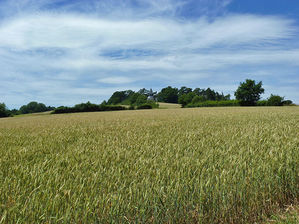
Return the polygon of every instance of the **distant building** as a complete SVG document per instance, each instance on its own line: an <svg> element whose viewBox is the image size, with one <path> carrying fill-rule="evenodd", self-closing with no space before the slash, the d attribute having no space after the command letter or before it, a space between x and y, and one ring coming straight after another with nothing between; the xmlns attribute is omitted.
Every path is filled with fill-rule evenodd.
<svg viewBox="0 0 299 224"><path fill-rule="evenodd" d="M154 90L150 89L150 91L149 91L147 100L155 101L155 97L153 96L157 93L152 91Z"/></svg>

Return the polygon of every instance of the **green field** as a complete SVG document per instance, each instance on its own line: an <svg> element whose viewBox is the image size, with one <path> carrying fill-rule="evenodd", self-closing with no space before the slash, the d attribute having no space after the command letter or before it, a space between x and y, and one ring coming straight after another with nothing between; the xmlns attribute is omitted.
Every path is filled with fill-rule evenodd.
<svg viewBox="0 0 299 224"><path fill-rule="evenodd" d="M296 202L299 198L299 107L255 107L249 108L237 107L235 108L208 108L104 112L16 117L0 119L0 223L245 223L264 222L275 211Z"/></svg>

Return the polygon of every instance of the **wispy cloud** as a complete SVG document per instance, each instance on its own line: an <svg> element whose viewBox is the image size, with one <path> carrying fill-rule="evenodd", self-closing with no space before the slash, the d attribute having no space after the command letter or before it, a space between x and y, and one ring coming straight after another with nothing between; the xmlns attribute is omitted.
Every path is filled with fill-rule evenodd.
<svg viewBox="0 0 299 224"><path fill-rule="evenodd" d="M68 3L62 0L46 1L23 0L0 3L0 12L7 11L0 23L0 61L1 73L0 94L5 97L1 101L5 101L12 106L18 106L40 95L38 100L56 105L72 103L76 97L77 101L88 99L102 100L117 89L150 87L159 88L165 85L188 85L206 87L205 85L218 88L222 85L225 92L227 88L237 85L250 70L260 74L258 78L267 80L268 72L274 69L281 71L288 70L294 74L299 64L299 48L289 49L289 42L297 43L298 29L294 20L284 17L225 13L212 18L207 11L212 5L221 11L232 2L227 0L199 1L158 0L122 1L72 1ZM193 5L198 12L197 17L187 18L183 12ZM282 88L279 93L298 100L294 93L281 93ZM279 78L282 74L274 73L271 78ZM272 89L277 84L271 83Z"/></svg>

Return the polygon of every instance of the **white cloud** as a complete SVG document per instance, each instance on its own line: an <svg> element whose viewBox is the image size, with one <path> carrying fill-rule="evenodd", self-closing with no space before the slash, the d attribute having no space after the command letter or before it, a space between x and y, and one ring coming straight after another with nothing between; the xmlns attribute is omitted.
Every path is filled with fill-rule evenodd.
<svg viewBox="0 0 299 224"><path fill-rule="evenodd" d="M29 10L37 10L44 6L49 4L49 1L42 1L35 5L35 1L28 0L23 5L21 0L11 4L26 11L0 21L0 64L1 70L0 77L2 81L0 92L6 99L12 100L16 87L13 83L18 83L18 93L24 93L25 99L38 93L43 101L50 101L50 95L54 99L58 100L57 94L64 97L59 102L67 104L73 99L71 92L78 98L83 95L96 99L100 94L102 99L115 90L113 84L123 89L133 87L129 85L137 82L141 85L162 85L170 83L181 85L190 84L213 83L216 89L223 80L239 80L236 71L236 67L265 66L262 70L265 77L270 67L278 66L287 67L297 67L299 63L299 49L295 48L291 50L287 47L290 41L296 41L297 29L293 20L276 16L246 15L233 15L229 14L212 19L205 17L190 20L172 17L148 16L168 12L174 14L188 2L170 0L156 1L142 0L143 10L134 20L129 16L121 20L118 11L108 12L112 5L108 5L107 0L96 5L98 13L106 10L110 16L105 18L96 14L72 13L49 10L31 14L25 12ZM231 1L215 1L219 7L225 7ZM224 82L222 86L236 86ZM32 7L28 9L28 3L33 3ZM221 77L222 72L230 75ZM74 5L67 5L71 8L79 7ZM137 9L131 8L133 14Z"/></svg>
<svg viewBox="0 0 299 224"><path fill-rule="evenodd" d="M131 78L119 76L114 76L116 77L107 77L96 80L101 83L112 84L122 84L131 83L135 81L131 79Z"/></svg>

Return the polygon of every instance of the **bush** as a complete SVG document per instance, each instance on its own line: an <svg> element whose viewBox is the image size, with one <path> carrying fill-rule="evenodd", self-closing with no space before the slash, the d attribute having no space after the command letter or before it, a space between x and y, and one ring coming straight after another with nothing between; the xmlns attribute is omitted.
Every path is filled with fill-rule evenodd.
<svg viewBox="0 0 299 224"><path fill-rule="evenodd" d="M261 100L257 102L257 106L267 106L268 102L267 100Z"/></svg>
<svg viewBox="0 0 299 224"><path fill-rule="evenodd" d="M107 105L103 104L99 105L93 104L89 102L85 103L78 104L73 107L66 107L62 106L57 108L52 112L53 114L70 113L85 112L110 111L114 111L125 110L126 108L122 106L114 105Z"/></svg>
<svg viewBox="0 0 299 224"><path fill-rule="evenodd" d="M49 105L48 108L45 104L36 102L31 102L26 105L23 105L19 110L21 114L36 113L50 111L55 109L54 107L50 107Z"/></svg>
<svg viewBox="0 0 299 224"><path fill-rule="evenodd" d="M187 105L185 106L189 108L196 107L218 107L235 106L240 106L239 101L237 100L226 100L224 101L208 101L200 102L193 104L192 103Z"/></svg>
<svg viewBox="0 0 299 224"><path fill-rule="evenodd" d="M7 108L6 109L6 105L4 103L0 103L0 117L9 117L10 115L10 114Z"/></svg>
<svg viewBox="0 0 299 224"><path fill-rule="evenodd" d="M276 95L270 94L272 95L268 98L267 105L268 106L283 106L283 103L284 97L278 96L280 95Z"/></svg>
<svg viewBox="0 0 299 224"><path fill-rule="evenodd" d="M293 105L293 102L290 100L286 100L282 102L283 106L288 106Z"/></svg>
<svg viewBox="0 0 299 224"><path fill-rule="evenodd" d="M150 104L144 104L137 107L138 110L143 109L153 109L152 105Z"/></svg>

